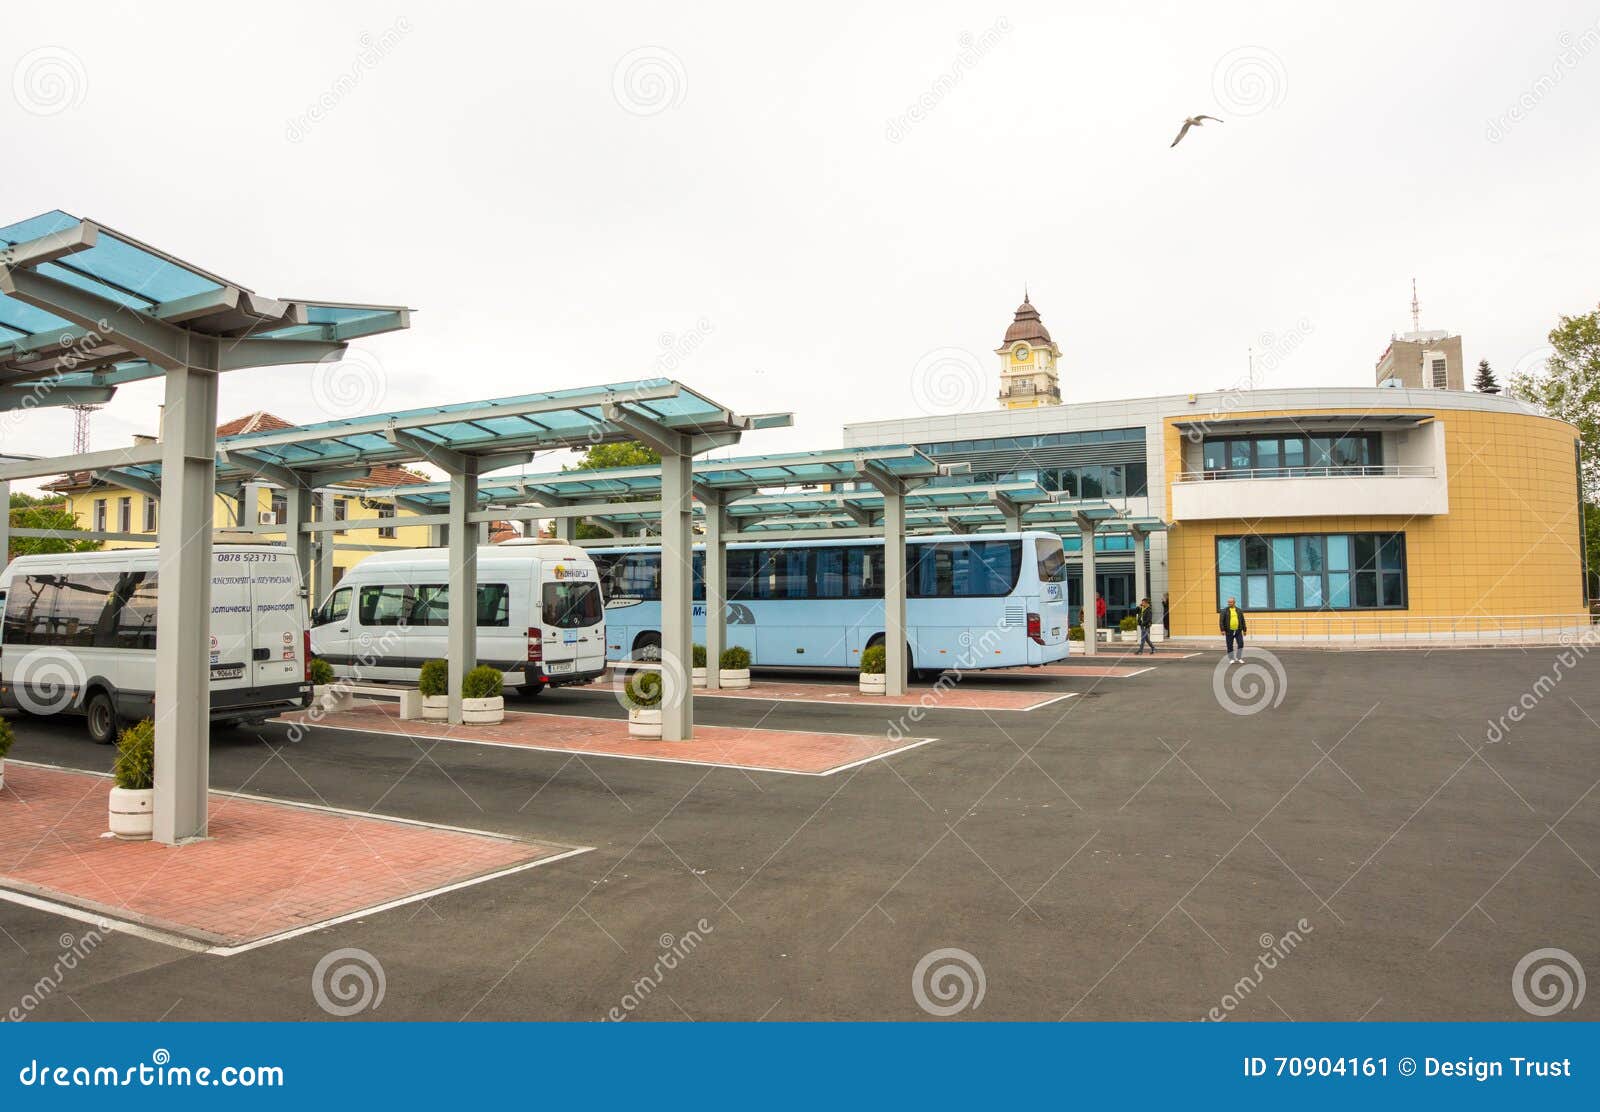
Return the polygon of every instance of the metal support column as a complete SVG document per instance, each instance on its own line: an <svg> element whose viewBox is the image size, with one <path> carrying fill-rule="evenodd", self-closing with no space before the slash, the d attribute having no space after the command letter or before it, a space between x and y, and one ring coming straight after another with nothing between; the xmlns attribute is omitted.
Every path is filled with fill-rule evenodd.
<svg viewBox="0 0 1600 1112"><path fill-rule="evenodd" d="M313 491L304 487L292 487L284 489L287 522L282 523L286 531L286 540L297 560L302 588L310 600L313 585L312 534L302 527L312 522Z"/></svg>
<svg viewBox="0 0 1600 1112"><path fill-rule="evenodd" d="M240 486L237 502L237 527L243 530L256 531L259 527L260 497L261 483L247 482Z"/></svg>
<svg viewBox="0 0 1600 1112"><path fill-rule="evenodd" d="M153 831L155 840L169 845L206 835L210 720L210 625L217 404L217 375L182 366L166 372L159 531L159 583L163 586L157 617Z"/></svg>
<svg viewBox="0 0 1600 1112"><path fill-rule="evenodd" d="M720 690L720 655L727 645L726 628L726 543L724 537L727 520L725 497L718 491L702 490L699 495L704 507L704 554L703 577L705 589L705 612L704 641L706 653L706 685L709 690Z"/></svg>
<svg viewBox="0 0 1600 1112"><path fill-rule="evenodd" d="M1138 529L1132 529L1131 534L1134 562L1135 586L1135 605L1141 602L1147 595L1147 572L1148 534Z"/></svg>
<svg viewBox="0 0 1600 1112"><path fill-rule="evenodd" d="M662 740L687 740L693 737L692 651L693 641L692 604L692 512L691 493L693 457L686 452L662 452L661 465L662 542L661 555L661 624L664 695L662 706Z"/></svg>
<svg viewBox="0 0 1600 1112"><path fill-rule="evenodd" d="M901 696L905 694L906 674L909 663L906 657L906 582L907 576L903 488L896 484L894 490L883 489L883 524L885 581L884 586L884 629L886 656L885 693L890 696Z"/></svg>
<svg viewBox="0 0 1600 1112"><path fill-rule="evenodd" d="M11 487L10 481L0 481L0 499L4 500L5 510L4 516L0 518L0 571L8 565L10 557L11 527L10 499Z"/></svg>
<svg viewBox="0 0 1600 1112"><path fill-rule="evenodd" d="M477 531L467 518L477 507L478 495L477 461L467 459L460 461L461 469L450 473L449 534L449 601L447 651L448 677L448 721L454 725L463 722L461 686L465 673L476 666Z"/></svg>
<svg viewBox="0 0 1600 1112"><path fill-rule="evenodd" d="M1095 547L1095 525L1094 520L1079 516L1078 522L1082 541L1081 590L1085 655L1097 654L1097 625Z"/></svg>
<svg viewBox="0 0 1600 1112"><path fill-rule="evenodd" d="M317 546L315 559L314 594L311 602L318 607L331 593L333 586L336 533L329 531L317 533ZM319 495L321 521L327 523L335 521L335 495L329 491L323 491Z"/></svg>

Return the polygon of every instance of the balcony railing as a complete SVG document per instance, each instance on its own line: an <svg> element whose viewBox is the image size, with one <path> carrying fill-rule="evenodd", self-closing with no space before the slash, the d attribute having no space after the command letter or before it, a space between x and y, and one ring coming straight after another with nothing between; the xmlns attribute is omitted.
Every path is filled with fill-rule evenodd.
<svg viewBox="0 0 1600 1112"><path fill-rule="evenodd" d="M1438 469L1431 465L1397 465L1329 465L1239 469L1225 469L1181 472L1178 478L1178 482L1196 482L1223 480L1373 477L1406 477L1435 478Z"/></svg>

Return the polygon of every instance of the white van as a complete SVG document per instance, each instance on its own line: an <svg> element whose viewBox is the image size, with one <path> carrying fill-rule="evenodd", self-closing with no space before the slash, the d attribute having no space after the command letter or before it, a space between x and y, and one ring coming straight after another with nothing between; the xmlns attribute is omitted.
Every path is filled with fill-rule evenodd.
<svg viewBox="0 0 1600 1112"><path fill-rule="evenodd" d="M606 666L604 613L595 565L581 548L529 539L477 549L477 660L503 672L505 684L531 696L549 687L586 683L602 674ZM311 652L331 664L339 677L416 682L423 662L447 657L449 549L435 548L376 553L355 564L312 616Z"/></svg>
<svg viewBox="0 0 1600 1112"><path fill-rule="evenodd" d="M99 743L114 742L121 726L154 715L159 549L19 556L0 575L4 606L0 632L0 705L39 715L84 714L90 736ZM213 548L210 662L211 719L220 724L257 723L309 704L308 645L300 572L294 553L283 545L217 542Z"/></svg>

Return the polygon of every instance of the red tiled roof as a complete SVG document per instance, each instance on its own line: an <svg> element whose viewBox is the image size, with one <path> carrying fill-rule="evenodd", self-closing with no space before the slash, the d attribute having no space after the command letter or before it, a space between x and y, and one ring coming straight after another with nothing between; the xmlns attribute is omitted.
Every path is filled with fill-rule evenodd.
<svg viewBox="0 0 1600 1112"><path fill-rule="evenodd" d="M296 426L266 411L257 411L248 415L226 422L216 428L216 435L220 437L244 433L288 430Z"/></svg>

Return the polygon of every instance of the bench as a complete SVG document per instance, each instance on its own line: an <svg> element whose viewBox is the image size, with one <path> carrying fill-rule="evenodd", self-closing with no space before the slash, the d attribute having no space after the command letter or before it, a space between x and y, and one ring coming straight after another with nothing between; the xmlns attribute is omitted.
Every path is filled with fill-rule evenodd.
<svg viewBox="0 0 1600 1112"><path fill-rule="evenodd" d="M400 703L399 717L403 720L421 719L422 696L417 688L392 684L370 683L359 683L342 680L336 680L332 687L340 696L333 709L342 709L348 705L352 697L358 695L372 698L393 699Z"/></svg>

